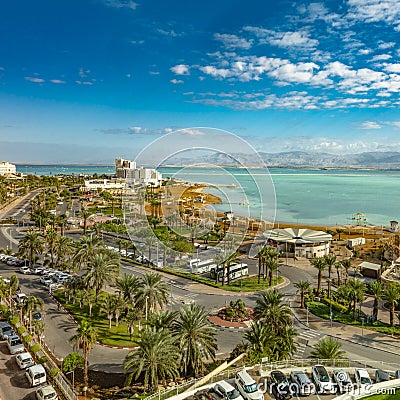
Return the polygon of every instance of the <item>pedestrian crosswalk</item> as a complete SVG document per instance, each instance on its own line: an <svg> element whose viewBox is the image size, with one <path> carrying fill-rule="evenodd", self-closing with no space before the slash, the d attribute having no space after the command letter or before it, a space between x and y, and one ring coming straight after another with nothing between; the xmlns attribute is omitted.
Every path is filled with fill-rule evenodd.
<svg viewBox="0 0 400 400"><path fill-rule="evenodd" d="M304 354L307 348L308 348L322 337L320 333L316 331L310 329L300 330L295 342L296 342L296 351L293 356L295 359L304 358Z"/></svg>
<svg viewBox="0 0 400 400"><path fill-rule="evenodd" d="M169 299L168 304L173 306L174 305L178 305L189 304L193 303L198 295L197 293L192 293L185 295L181 295L173 294Z"/></svg>

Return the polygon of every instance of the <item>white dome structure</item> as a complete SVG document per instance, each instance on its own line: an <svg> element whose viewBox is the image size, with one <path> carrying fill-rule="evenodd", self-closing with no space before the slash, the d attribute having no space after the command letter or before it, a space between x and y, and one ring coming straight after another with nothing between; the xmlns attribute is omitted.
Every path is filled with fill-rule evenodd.
<svg viewBox="0 0 400 400"><path fill-rule="evenodd" d="M280 252L289 257L303 257L307 258L322 257L325 255L329 254L330 246L330 242L333 236L323 231L319 231L301 228L286 228L284 229L275 229L264 232L264 236L268 239L268 244L275 246Z"/></svg>

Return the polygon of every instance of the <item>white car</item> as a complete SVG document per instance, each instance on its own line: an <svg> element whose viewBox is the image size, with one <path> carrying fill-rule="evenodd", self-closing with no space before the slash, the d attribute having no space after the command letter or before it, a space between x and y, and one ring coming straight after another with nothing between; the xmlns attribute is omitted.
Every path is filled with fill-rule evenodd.
<svg viewBox="0 0 400 400"><path fill-rule="evenodd" d="M340 370L334 370L333 373L333 380L335 383L337 387L337 392L342 393L349 393L353 391L354 390L354 386L351 380L349 375L346 371Z"/></svg>
<svg viewBox="0 0 400 400"><path fill-rule="evenodd" d="M7 339L7 346L10 352L10 354L15 355L13 354L21 353L25 352L25 348L20 338L16 335L12 336L8 336Z"/></svg>
<svg viewBox="0 0 400 400"><path fill-rule="evenodd" d="M233 399L240 400L244 400L242 396L240 394L232 385L225 381L218 381L214 387L215 392L221 397L225 400L235 400Z"/></svg>
<svg viewBox="0 0 400 400"><path fill-rule="evenodd" d="M21 304L22 302L23 304L26 299L27 299L27 295L23 293L17 293L15 297L16 301Z"/></svg>
<svg viewBox="0 0 400 400"><path fill-rule="evenodd" d="M312 367L312 376L314 381L316 385L317 393L326 394L332 394L336 393L336 388L329 375L326 369L323 365L316 365Z"/></svg>
<svg viewBox="0 0 400 400"><path fill-rule="evenodd" d="M30 274L31 272L29 268L25 266L21 266L23 267L20 267L20 273L25 274Z"/></svg>
<svg viewBox="0 0 400 400"><path fill-rule="evenodd" d="M36 390L35 395L37 400L58 400L59 398L56 391L55 390L52 385L45 385Z"/></svg>
<svg viewBox="0 0 400 400"><path fill-rule="evenodd" d="M235 378L235 382L236 386L243 397L248 400L263 400L264 398L263 392L259 389L258 385L254 379L244 370L237 373Z"/></svg>
<svg viewBox="0 0 400 400"><path fill-rule="evenodd" d="M30 353L28 352L23 352L25 353L18 354L16 357L16 361L20 369L25 369L34 365L35 363Z"/></svg>
<svg viewBox="0 0 400 400"><path fill-rule="evenodd" d="M356 368L355 371L355 380L358 388L361 389L368 390L372 384L372 381L369 374L367 370L363 368Z"/></svg>

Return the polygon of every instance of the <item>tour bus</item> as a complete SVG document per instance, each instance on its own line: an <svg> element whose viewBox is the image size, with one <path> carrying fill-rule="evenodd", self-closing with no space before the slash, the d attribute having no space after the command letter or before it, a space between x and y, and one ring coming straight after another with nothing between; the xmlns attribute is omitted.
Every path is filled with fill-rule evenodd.
<svg viewBox="0 0 400 400"><path fill-rule="evenodd" d="M237 264L231 265L229 269L230 273L230 281L243 277L248 275L248 265L243 263L239 263L241 264ZM214 279L216 278L216 273L218 276L218 282L222 282L223 270L222 268L212 268L210 271L211 278ZM228 268L226 268L225 271L225 283L229 282L228 281Z"/></svg>
<svg viewBox="0 0 400 400"><path fill-rule="evenodd" d="M210 272L212 268L216 268L218 266L217 265L213 259L209 259L201 261L200 259L195 259L190 261L190 266L192 273L197 274L202 274Z"/></svg>

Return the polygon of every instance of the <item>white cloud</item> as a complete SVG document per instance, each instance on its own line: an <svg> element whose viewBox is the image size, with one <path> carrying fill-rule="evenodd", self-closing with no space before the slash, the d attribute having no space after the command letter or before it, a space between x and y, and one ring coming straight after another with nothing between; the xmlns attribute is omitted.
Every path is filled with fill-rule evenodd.
<svg viewBox="0 0 400 400"><path fill-rule="evenodd" d="M358 126L359 129L369 130L380 129L382 128L382 126L376 122L372 121L365 121L361 123Z"/></svg>
<svg viewBox="0 0 400 400"><path fill-rule="evenodd" d="M105 0L104 3L108 6L116 8L128 8L132 10L136 10L138 3L135 2L130 0Z"/></svg>
<svg viewBox="0 0 400 400"><path fill-rule="evenodd" d="M233 34L225 34L215 33L214 35L214 39L221 42L225 48L230 49L247 49L251 48L253 41L254 40L247 40L243 38L239 38L239 37Z"/></svg>
<svg viewBox="0 0 400 400"><path fill-rule="evenodd" d="M370 54L372 50L371 49L367 49L365 48L363 49L359 49L358 54L362 55L366 55Z"/></svg>
<svg viewBox="0 0 400 400"><path fill-rule="evenodd" d="M179 64L170 68L171 71L177 75L190 75L189 66L185 64Z"/></svg>
<svg viewBox="0 0 400 400"><path fill-rule="evenodd" d="M63 80L55 79L50 80L51 83L58 84L63 84L67 83Z"/></svg>
<svg viewBox="0 0 400 400"><path fill-rule="evenodd" d="M157 32L165 36L176 37L182 36L183 35L182 33L178 33L173 30L165 30L160 28L156 30L158 31Z"/></svg>
<svg viewBox="0 0 400 400"><path fill-rule="evenodd" d="M173 79L171 79L170 82L174 84L183 84L184 82L183 80Z"/></svg>
<svg viewBox="0 0 400 400"><path fill-rule="evenodd" d="M394 47L397 44L394 42L380 42L378 46L378 49L382 49L382 50Z"/></svg>
<svg viewBox="0 0 400 400"><path fill-rule="evenodd" d="M381 54L379 55L375 55L371 60L372 62L379 61L384 61L392 58L392 56L388 54Z"/></svg>
<svg viewBox="0 0 400 400"><path fill-rule="evenodd" d="M24 79L30 82L37 83L41 83L45 82L45 80L41 78L33 77L28 77L30 76L24 78Z"/></svg>
<svg viewBox="0 0 400 400"><path fill-rule="evenodd" d="M393 121L391 122L389 123L397 128L400 128L400 121Z"/></svg>
<svg viewBox="0 0 400 400"><path fill-rule="evenodd" d="M400 73L400 64L385 64L384 67L385 70L389 72L398 73Z"/></svg>
<svg viewBox="0 0 400 400"><path fill-rule="evenodd" d="M229 69L215 68L217 67L213 66L207 65L209 66L200 67L200 71L204 72L206 74L218 79L222 78L226 78L233 75L230 71Z"/></svg>

